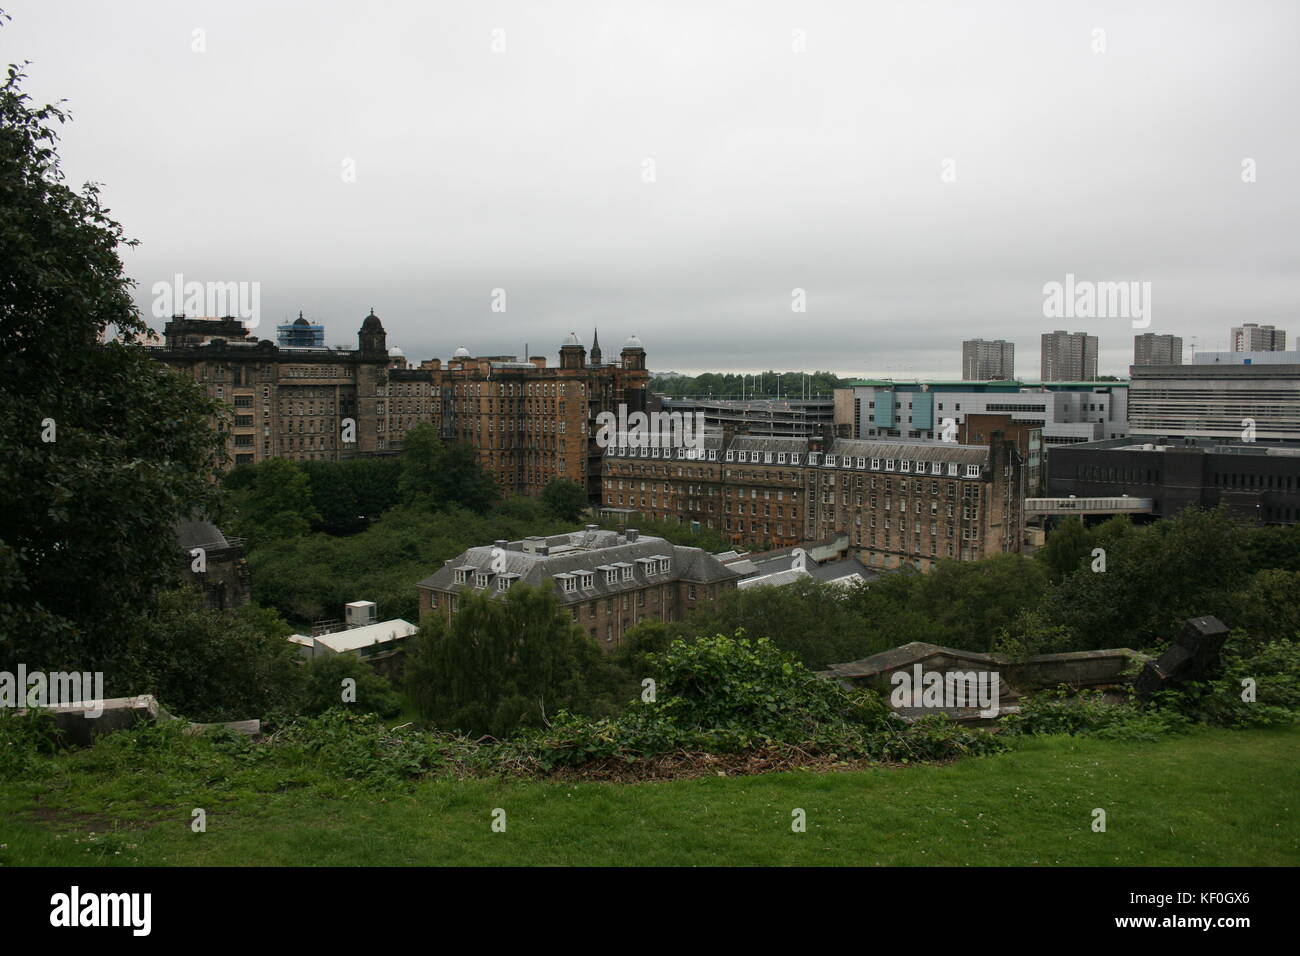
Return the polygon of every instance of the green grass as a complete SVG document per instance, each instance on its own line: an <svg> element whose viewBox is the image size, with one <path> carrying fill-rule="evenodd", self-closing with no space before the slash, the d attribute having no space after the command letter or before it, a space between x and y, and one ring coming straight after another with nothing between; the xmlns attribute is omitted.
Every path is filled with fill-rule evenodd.
<svg viewBox="0 0 1300 956"><path fill-rule="evenodd" d="M1205 730L1148 744L1059 737L1021 741L1011 753L947 764L836 773L792 773L637 784L571 783L506 780L432 780L381 790L329 778L310 768L197 760L179 769L142 757L153 768L124 773L118 765L97 767L89 752L42 762L50 772L0 785L0 864L323 865L714 865L718 864L983 865L1295 865L1300 862L1300 727L1281 730ZM190 832L190 810L207 809L207 833ZM807 832L791 832L791 810L806 810ZM1092 832L1092 809L1107 810L1107 832ZM507 832L491 832L491 812L506 810Z"/></svg>

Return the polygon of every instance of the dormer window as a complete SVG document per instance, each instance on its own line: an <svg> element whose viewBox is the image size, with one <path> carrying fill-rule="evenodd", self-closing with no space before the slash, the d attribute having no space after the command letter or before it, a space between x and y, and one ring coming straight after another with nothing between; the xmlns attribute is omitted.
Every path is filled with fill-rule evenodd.
<svg viewBox="0 0 1300 956"><path fill-rule="evenodd" d="M738 459L740 463L747 463L747 452L741 450L738 454Z"/></svg>
<svg viewBox="0 0 1300 956"><path fill-rule="evenodd" d="M618 583L618 569L614 568L607 568L605 574L606 585L612 585Z"/></svg>
<svg viewBox="0 0 1300 956"><path fill-rule="evenodd" d="M911 462L908 460L899 460L899 470L906 473L910 471Z"/></svg>
<svg viewBox="0 0 1300 956"><path fill-rule="evenodd" d="M958 472L958 465L955 463L948 463L947 468L947 472L948 476L957 476Z"/></svg>
<svg viewBox="0 0 1300 956"><path fill-rule="evenodd" d="M786 453L778 453L777 460L777 464L786 464Z"/></svg>
<svg viewBox="0 0 1300 956"><path fill-rule="evenodd" d="M583 572L579 574L580 580L580 585L582 589L586 590L594 588L594 574L591 572Z"/></svg>
<svg viewBox="0 0 1300 956"><path fill-rule="evenodd" d="M881 460L878 458L872 458L870 466L872 470L879 470Z"/></svg>
<svg viewBox="0 0 1300 956"><path fill-rule="evenodd" d="M623 581L628 581L633 579L633 567L630 565L626 565L621 568L621 576Z"/></svg>
<svg viewBox="0 0 1300 956"><path fill-rule="evenodd" d="M836 463L836 455L827 455L825 459L825 463L826 467L834 467Z"/></svg>
<svg viewBox="0 0 1300 956"><path fill-rule="evenodd" d="M671 562L670 559L664 558L659 563L659 572L665 574L670 571Z"/></svg>
<svg viewBox="0 0 1300 956"><path fill-rule="evenodd" d="M717 451L711 448L708 452L708 461L717 461Z"/></svg>
<svg viewBox="0 0 1300 956"><path fill-rule="evenodd" d="M866 461L865 457L858 457L856 460L856 467L859 469L864 469L866 466Z"/></svg>
<svg viewBox="0 0 1300 956"><path fill-rule="evenodd" d="M476 572L475 575L474 586L479 589L483 589L487 587L488 581L488 574L483 572Z"/></svg>
<svg viewBox="0 0 1300 956"><path fill-rule="evenodd" d="M734 461L734 452L730 450L726 451L725 460L729 462Z"/></svg>
<svg viewBox="0 0 1300 956"><path fill-rule="evenodd" d="M885 464L885 471L895 471L895 460L891 459L886 459Z"/></svg>
<svg viewBox="0 0 1300 956"><path fill-rule="evenodd" d="M454 572L454 583L462 585L466 583L467 573L464 569L456 569Z"/></svg>
<svg viewBox="0 0 1300 956"><path fill-rule="evenodd" d="M498 587L498 592L504 592L508 590L513 583L513 579L506 577L499 578L497 583Z"/></svg>
<svg viewBox="0 0 1300 956"><path fill-rule="evenodd" d="M800 464L800 457L801 457L799 453L791 453L791 464L797 465Z"/></svg>
<svg viewBox="0 0 1300 956"><path fill-rule="evenodd" d="M966 477L971 478L978 478L980 475L980 466L977 464L968 464L966 467Z"/></svg>

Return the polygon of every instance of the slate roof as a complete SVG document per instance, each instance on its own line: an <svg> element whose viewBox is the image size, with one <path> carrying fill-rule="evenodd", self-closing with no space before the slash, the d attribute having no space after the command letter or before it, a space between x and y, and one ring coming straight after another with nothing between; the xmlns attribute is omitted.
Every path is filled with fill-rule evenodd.
<svg viewBox="0 0 1300 956"><path fill-rule="evenodd" d="M547 555L526 552L524 541L508 542L504 549L505 573L520 583L536 587L553 587L562 603L575 603L618 594L645 586L682 580L701 585L737 579L741 574L728 568L703 549L673 545L661 537L641 536L631 543L617 532L596 530L576 532L531 540L551 550ZM417 587L444 591L473 588L472 572L466 584L456 585L454 571L461 567L489 573L487 591L496 593L498 575L490 573L496 544L469 548L420 582ZM565 593L552 579L580 572L592 572L594 586ZM632 569L632 580L607 583L603 568L629 565ZM670 563L668 573L647 573L643 558L668 559Z"/></svg>
<svg viewBox="0 0 1300 956"><path fill-rule="evenodd" d="M989 450L987 445L961 445L951 442L935 441L931 442L880 440L836 439L827 453L838 458L843 456L901 460L938 461L948 463L984 465L988 462Z"/></svg>

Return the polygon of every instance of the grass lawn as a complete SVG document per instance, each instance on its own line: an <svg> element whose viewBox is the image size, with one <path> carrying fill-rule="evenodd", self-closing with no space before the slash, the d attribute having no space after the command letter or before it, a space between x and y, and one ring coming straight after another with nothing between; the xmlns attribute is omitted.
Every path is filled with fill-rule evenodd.
<svg viewBox="0 0 1300 956"><path fill-rule="evenodd" d="M1204 730L1154 743L1115 742L1084 738L1045 738L1023 742L1012 753L951 763L837 773L790 773L638 784L536 782L511 780L426 781L378 791L302 769L260 766L226 773L223 765L123 772L77 756L51 760L44 778L0 783L0 865L257 865L261 864L592 865L838 864L843 865L1294 865L1300 862L1300 727L1282 730ZM206 809L207 832L190 832L191 809ZM806 833L791 832L791 811L806 810ZM1092 832L1093 808L1107 811L1107 832ZM505 809L506 832L491 831L492 809Z"/></svg>

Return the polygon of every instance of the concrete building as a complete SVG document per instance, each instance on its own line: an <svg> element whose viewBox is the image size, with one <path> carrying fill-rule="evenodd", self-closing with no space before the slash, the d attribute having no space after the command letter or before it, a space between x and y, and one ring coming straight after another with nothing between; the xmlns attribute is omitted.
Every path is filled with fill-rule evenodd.
<svg viewBox="0 0 1300 956"><path fill-rule="evenodd" d="M1004 340L987 341L979 338L964 341L962 348L962 363L961 378L965 380L1011 380L1015 379L1014 364L1014 343Z"/></svg>
<svg viewBox="0 0 1300 956"><path fill-rule="evenodd" d="M1142 333L1134 337L1134 365L1144 366L1149 365L1183 365L1183 343L1181 337L1167 334Z"/></svg>
<svg viewBox="0 0 1300 956"><path fill-rule="evenodd" d="M1063 381L1090 381L1097 377L1098 337L1082 332L1057 331L1041 334L1041 369L1040 378L1042 382Z"/></svg>
<svg viewBox="0 0 1300 956"><path fill-rule="evenodd" d="M1190 505L1211 508L1223 503L1233 515L1269 524L1300 522L1300 447L1265 441L1249 442L1133 435L1127 438L1071 446L1054 451L1049 468L1048 484L1051 496L1085 498L1126 496L1152 499L1152 514L1158 517L1172 516Z"/></svg>
<svg viewBox="0 0 1300 956"><path fill-rule="evenodd" d="M1228 351L1198 352L1193 354L1192 365L1300 365L1300 350L1288 351L1261 351L1239 352Z"/></svg>
<svg viewBox="0 0 1300 956"><path fill-rule="evenodd" d="M1300 443L1300 364L1195 364L1175 367L1133 367L1129 391L1129 422L1132 433L1141 434L1240 440L1251 429L1256 440Z"/></svg>
<svg viewBox="0 0 1300 956"><path fill-rule="evenodd" d="M1271 325L1262 325L1255 323L1247 323L1241 326L1231 328L1230 334L1231 350L1235 352L1278 351L1286 351L1286 331Z"/></svg>
<svg viewBox="0 0 1300 956"><path fill-rule="evenodd" d="M520 585L551 589L577 625L606 650L621 644L629 628L646 619L678 620L703 603L716 600L721 593L734 588L741 575L702 549L676 546L661 538L641 535L630 527L622 534L588 525L583 531L545 537L535 537L472 548L452 559L418 585L421 616L437 613L448 623L456 612L460 596L471 590L499 596Z"/></svg>
<svg viewBox="0 0 1300 956"><path fill-rule="evenodd" d="M819 434L834 421L833 397L805 399L745 399L672 398L655 396L651 405L665 412L679 412L692 415L701 414L706 428L774 437L797 437Z"/></svg>
<svg viewBox="0 0 1300 956"><path fill-rule="evenodd" d="M1128 433L1128 382L1046 382L1039 384L1017 382L860 380L836 392L836 431L840 434L863 439L935 440L945 438L944 423L951 419L953 427L948 434L954 437L969 414L1009 414L1016 424L1042 429L1042 440L1046 446L1120 437Z"/></svg>
<svg viewBox="0 0 1300 956"><path fill-rule="evenodd" d="M350 654L374 663L386 660L405 647L407 641L419 631L416 626L402 619L393 619L381 622L377 620L377 606L372 601L355 601L344 605L344 618L340 621L320 622L310 635L294 634L287 639L297 646L300 656L307 660L344 654Z"/></svg>

